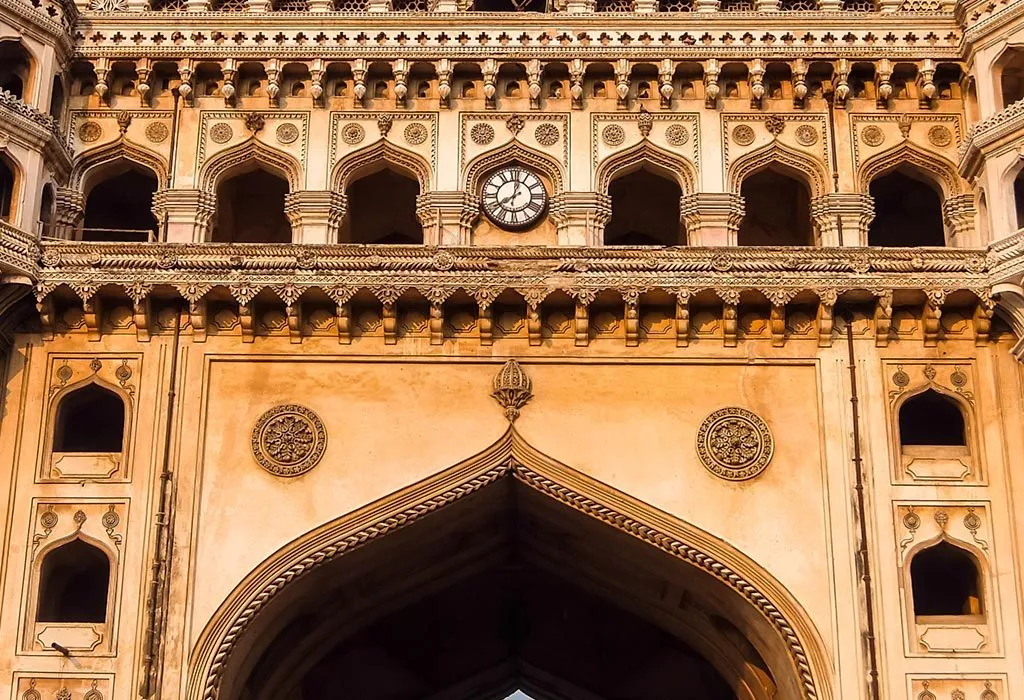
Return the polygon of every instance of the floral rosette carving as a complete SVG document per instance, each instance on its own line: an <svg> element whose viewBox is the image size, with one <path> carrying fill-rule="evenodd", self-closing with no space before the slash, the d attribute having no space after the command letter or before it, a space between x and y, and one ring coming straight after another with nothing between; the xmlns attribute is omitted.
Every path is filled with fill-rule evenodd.
<svg viewBox="0 0 1024 700"><path fill-rule="evenodd" d="M297 476L310 470L320 461L326 448L327 436L325 427L319 416L309 409L294 403L277 406L265 412L258 420L252 431L251 444L253 454L258 463L272 474L286 477Z"/></svg>
<svg viewBox="0 0 1024 700"><path fill-rule="evenodd" d="M713 412L702 422L697 435L697 453L705 468L721 478L733 481L747 480L759 475L767 467L773 456L774 444L772 435L765 421L751 411L735 407L726 407Z"/></svg>

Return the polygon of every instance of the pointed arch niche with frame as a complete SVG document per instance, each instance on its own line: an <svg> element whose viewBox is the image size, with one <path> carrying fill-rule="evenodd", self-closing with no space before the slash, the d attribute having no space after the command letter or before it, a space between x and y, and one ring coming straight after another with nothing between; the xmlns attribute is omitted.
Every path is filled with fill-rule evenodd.
<svg viewBox="0 0 1024 700"><path fill-rule="evenodd" d="M701 698L832 700L831 674L822 641L800 605L764 569L721 540L536 452L511 428L496 443L470 459L303 535L270 556L241 581L210 619L190 655L188 700L286 697L295 688L371 699L383 677L390 697L499 699L515 689L546 684L551 696L572 700L631 697L630 684L644 680L674 697L695 689ZM443 642L466 643L462 653L426 637L441 629L456 631ZM662 670L635 675L641 658ZM622 659L610 669L587 659ZM340 591L362 591L353 598ZM338 597L323 593L337 587Z"/></svg>
<svg viewBox="0 0 1024 700"><path fill-rule="evenodd" d="M134 438L136 391L134 377L138 376L141 360L139 355L108 357L57 357L51 359L51 386L43 419L39 476L42 482L120 482L130 480L130 460Z"/></svg>
<svg viewBox="0 0 1024 700"><path fill-rule="evenodd" d="M899 539L898 578L904 615L906 651L909 656L925 656L969 653L973 656L998 656L1001 650L999 599L995 564L992 559L994 550L989 510L986 502L899 502L894 505L895 528Z"/></svg>
<svg viewBox="0 0 1024 700"><path fill-rule="evenodd" d="M28 547L21 609L24 615L20 647L25 653L59 657L62 653L52 646L55 642L78 656L113 656L116 652L121 573L121 559L129 505L127 499L32 499L33 531Z"/></svg>
<svg viewBox="0 0 1024 700"><path fill-rule="evenodd" d="M984 474L975 403L973 367L971 363L937 362L926 363L886 361L886 372L889 389L889 421L895 481L974 483L984 482Z"/></svg>

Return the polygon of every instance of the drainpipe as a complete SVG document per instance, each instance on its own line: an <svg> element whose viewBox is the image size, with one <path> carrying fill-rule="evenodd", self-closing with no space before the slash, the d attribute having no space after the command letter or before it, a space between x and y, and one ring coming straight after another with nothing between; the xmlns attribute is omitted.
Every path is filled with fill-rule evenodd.
<svg viewBox="0 0 1024 700"><path fill-rule="evenodd" d="M144 652L139 694L143 698L149 698L155 695L159 679L159 659L165 610L163 602L169 565L169 506L171 499L171 482L170 459L175 401L176 397L177 368L180 334L180 309L176 309L173 339L163 447L163 454L158 509L155 520L154 549L152 572L146 604L146 624L143 646Z"/></svg>
<svg viewBox="0 0 1024 700"><path fill-rule="evenodd" d="M857 563L865 598L866 627L864 641L868 656L868 671L869 699L879 700L878 667L875 633L873 602L868 549L867 516L865 502L863 472L863 461L861 449L858 389L852 323L852 315L848 311L845 315L850 380L853 445L853 460L855 471L855 488L859 526L859 545L857 555Z"/></svg>

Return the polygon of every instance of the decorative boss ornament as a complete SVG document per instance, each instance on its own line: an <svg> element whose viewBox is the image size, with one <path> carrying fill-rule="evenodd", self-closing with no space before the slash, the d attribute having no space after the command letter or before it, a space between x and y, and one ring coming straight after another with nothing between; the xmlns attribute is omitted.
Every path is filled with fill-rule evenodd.
<svg viewBox="0 0 1024 700"><path fill-rule="evenodd" d="M310 470L320 461L326 448L327 436L322 420L310 409L294 404L283 404L270 409L260 417L253 429L251 439L251 446L255 460L271 474L288 477L300 475Z"/></svg>
<svg viewBox="0 0 1024 700"><path fill-rule="evenodd" d="M697 453L704 466L712 473L727 480L740 481L753 478L761 473L768 465L773 455L774 445L773 438L765 421L751 411L735 407L727 407L715 411L704 420L697 433Z"/></svg>

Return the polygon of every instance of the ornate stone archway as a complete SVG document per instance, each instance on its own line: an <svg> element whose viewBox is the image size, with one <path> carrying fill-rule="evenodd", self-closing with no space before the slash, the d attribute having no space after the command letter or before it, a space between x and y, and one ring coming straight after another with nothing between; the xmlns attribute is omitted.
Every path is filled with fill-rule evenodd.
<svg viewBox="0 0 1024 700"><path fill-rule="evenodd" d="M742 605L748 617L763 633L758 638L768 641L765 658L778 685L780 697L826 700L832 697L827 662L819 638L801 608L764 569L721 540L549 458L530 447L512 427L502 438L479 454L424 481L342 517L299 538L272 555L240 583L208 623L191 655L188 695L189 700L226 700L235 697L244 663L256 664L261 613L279 597L284 598L306 577L341 559L406 528L499 482L512 483L589 521L599 523L631 541L637 541L714 581Z"/></svg>

